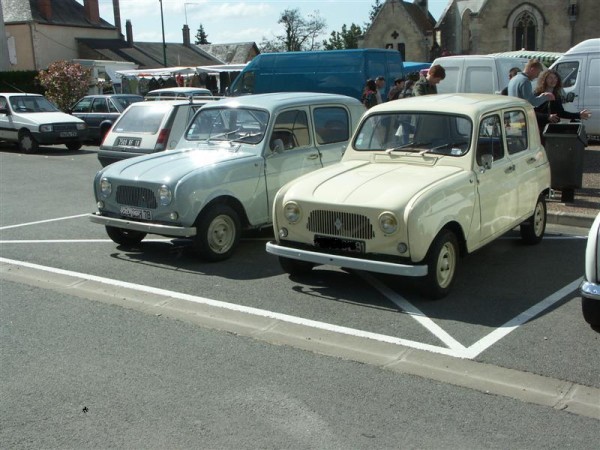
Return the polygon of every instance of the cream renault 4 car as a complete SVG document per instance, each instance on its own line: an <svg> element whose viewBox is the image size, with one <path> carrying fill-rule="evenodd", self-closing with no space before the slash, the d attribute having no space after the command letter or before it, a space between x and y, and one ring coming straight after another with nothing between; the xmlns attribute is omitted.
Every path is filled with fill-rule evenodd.
<svg viewBox="0 0 600 450"><path fill-rule="evenodd" d="M423 293L430 298L441 298L449 292L456 276L460 255L472 252L517 226L524 241L532 245L541 241L546 227L546 199L550 185L550 168L539 134L534 112L530 104L515 97L478 94L446 94L425 96L388 102L369 109L362 119L340 163L301 177L283 187L276 195L273 212L275 241L267 243L267 252L278 256L283 269L290 274L306 272L316 265L326 265L421 278Z"/></svg>
<svg viewBox="0 0 600 450"><path fill-rule="evenodd" d="M239 241L241 230L270 227L273 200L279 188L296 177L340 161L343 152L365 108L357 99L342 95L296 92L254 95L225 99L205 104L192 119L176 149L132 158L113 163L97 173L94 184L98 213L91 215L91 221L105 225L108 236L119 245L134 245L140 243L147 233L173 237L190 237L200 256L209 261L223 260L232 255Z"/></svg>

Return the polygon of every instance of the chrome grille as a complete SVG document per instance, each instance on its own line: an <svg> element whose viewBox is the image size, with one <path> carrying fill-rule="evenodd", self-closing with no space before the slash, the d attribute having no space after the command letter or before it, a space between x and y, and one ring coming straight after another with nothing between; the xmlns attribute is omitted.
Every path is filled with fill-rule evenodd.
<svg viewBox="0 0 600 450"><path fill-rule="evenodd" d="M316 210L311 212L308 218L307 227L309 231L317 234L321 234L358 239L372 239L374 235L373 229L368 218L362 215L350 213L332 211Z"/></svg>
<svg viewBox="0 0 600 450"><path fill-rule="evenodd" d="M157 205L156 199L153 192L150 189L130 186L117 186L116 199L119 204L144 208L156 209Z"/></svg>

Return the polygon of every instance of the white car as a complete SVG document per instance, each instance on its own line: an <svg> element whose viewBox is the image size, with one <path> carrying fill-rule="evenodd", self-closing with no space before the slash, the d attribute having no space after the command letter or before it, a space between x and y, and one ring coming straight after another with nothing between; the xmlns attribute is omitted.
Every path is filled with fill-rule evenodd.
<svg viewBox="0 0 600 450"><path fill-rule="evenodd" d="M224 99L207 104L198 111L184 135L184 147L114 163L97 173L94 183L98 212L90 216L91 221L105 226L109 237L120 245L138 245L148 233L172 237L190 237L200 257L210 261L219 261L230 257L237 246L242 229L258 229L271 226L272 203L278 189L287 182L301 175L338 162L364 110L360 101L347 96L317 93L274 93Z"/></svg>
<svg viewBox="0 0 600 450"><path fill-rule="evenodd" d="M26 153L35 153L41 145L52 145L63 144L70 150L79 150L87 136L88 130L84 121L61 111L43 96L38 94L14 93L0 93L0 141L16 142L20 150Z"/></svg>
<svg viewBox="0 0 600 450"><path fill-rule="evenodd" d="M174 149L196 111L205 104L214 100L207 97L195 100L166 100L158 102L139 102L131 104L121 115L106 134L99 148L98 158L103 167L119 160L161 151Z"/></svg>
<svg viewBox="0 0 600 450"><path fill-rule="evenodd" d="M600 212L596 218L589 232L586 249L585 260L585 272L584 279L580 287L580 292L582 299L582 310L584 318L589 324L596 327L600 327Z"/></svg>
<svg viewBox="0 0 600 450"><path fill-rule="evenodd" d="M192 87L172 87L170 88L162 88L149 91L144 97L145 101L166 100L175 100L179 99L184 100L189 98L204 97L212 97L213 95L209 89Z"/></svg>
<svg viewBox="0 0 600 450"><path fill-rule="evenodd" d="M439 298L448 294L455 278L460 255L472 252L519 225L523 241L532 244L541 242L546 226L546 199L550 186L550 167L541 142L534 111L529 103L514 97L484 94L447 94L422 96L388 102L369 109L363 118L340 163L302 177L284 186L275 197L273 215L276 240L267 244L267 252L279 256L283 269L290 274L305 272L319 264L421 278L423 291L429 298Z"/></svg>

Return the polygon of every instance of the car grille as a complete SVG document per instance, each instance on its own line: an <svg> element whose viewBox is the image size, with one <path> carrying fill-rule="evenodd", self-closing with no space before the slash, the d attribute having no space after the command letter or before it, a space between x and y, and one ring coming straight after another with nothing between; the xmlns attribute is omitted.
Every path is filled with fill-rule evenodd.
<svg viewBox="0 0 600 450"><path fill-rule="evenodd" d="M321 234L358 239L372 239L374 235L373 229L368 218L362 215L342 212L317 210L311 212L308 218L307 226L308 230L314 233Z"/></svg>
<svg viewBox="0 0 600 450"><path fill-rule="evenodd" d="M117 186L116 197L118 203L124 205L140 207L145 208L156 209L157 205L156 199L154 193L150 189L130 186Z"/></svg>
<svg viewBox="0 0 600 450"><path fill-rule="evenodd" d="M77 129L76 124L70 124L66 123L68 124L53 124L53 130L56 132L73 131L77 131Z"/></svg>

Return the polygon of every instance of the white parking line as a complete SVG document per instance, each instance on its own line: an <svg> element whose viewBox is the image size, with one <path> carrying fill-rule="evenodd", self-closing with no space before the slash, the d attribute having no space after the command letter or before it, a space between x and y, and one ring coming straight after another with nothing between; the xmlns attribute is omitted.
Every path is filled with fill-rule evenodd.
<svg viewBox="0 0 600 450"><path fill-rule="evenodd" d="M36 225L51 222L64 220L83 217L87 216L89 214L85 213L87 214L83 214L77 215L64 217L52 219L48 219L34 222L24 223L20 224L1 227L0 226L0 231L8 229L17 228L25 226Z"/></svg>

